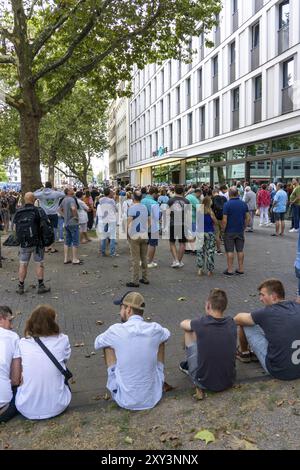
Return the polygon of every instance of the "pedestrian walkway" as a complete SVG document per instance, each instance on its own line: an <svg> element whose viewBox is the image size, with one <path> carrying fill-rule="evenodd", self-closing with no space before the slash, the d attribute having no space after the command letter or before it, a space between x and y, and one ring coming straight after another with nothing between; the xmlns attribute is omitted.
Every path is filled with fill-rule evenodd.
<svg viewBox="0 0 300 470"><path fill-rule="evenodd" d="M16 293L18 261L17 248L3 248L2 253L6 258L0 271L1 304L7 304L16 312L15 329L22 337L26 319L34 307L40 303L49 303L57 310L59 323L63 332L69 335L72 348L72 355L69 366L74 375L72 406L86 405L105 396L106 372L101 351L95 353L93 347L95 337L113 323L119 321L118 308L111 303L114 297L129 290L125 285L129 278L129 255L127 241L119 241L118 248L119 258L97 257L98 242L94 241L80 247L81 258L84 262L82 266L63 265L63 244L57 244L59 253L45 255L45 283L51 285L51 292L42 296L37 294L36 283L34 279L34 267L31 262L25 285L26 294L20 297ZM166 349L166 381L179 391L191 386L187 378L178 370L178 364L184 357L182 334L178 324L184 319L196 317L200 312L204 312L204 303L210 289L216 287L222 288L227 292L229 301L228 314L232 316L239 312L248 312L260 306L256 288L262 280L269 277L275 277L283 281L288 297L295 298L297 284L293 268L298 234L288 233L283 239L270 237L274 228L256 228L255 233L246 233L245 256L245 275L227 278L222 274L226 266L225 255L216 257L216 271L212 278L198 277L195 256L185 255L183 269L170 269L171 259L168 242L160 241L157 253L158 268L149 269L150 286L141 285L139 289L146 299L145 320L156 321L169 329L172 335ZM262 380L265 376L258 364L252 363L248 365L237 363L237 382Z"/></svg>

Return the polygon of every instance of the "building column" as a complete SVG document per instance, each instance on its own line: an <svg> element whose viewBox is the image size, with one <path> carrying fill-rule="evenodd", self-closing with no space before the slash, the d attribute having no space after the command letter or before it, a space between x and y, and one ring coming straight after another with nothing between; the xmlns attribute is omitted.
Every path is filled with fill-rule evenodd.
<svg viewBox="0 0 300 470"><path fill-rule="evenodd" d="M186 162L185 160L180 162L181 167L180 172L180 184L184 185L186 181Z"/></svg>
<svg viewBox="0 0 300 470"><path fill-rule="evenodd" d="M213 187L214 185L214 167L212 166L210 166L210 186Z"/></svg>

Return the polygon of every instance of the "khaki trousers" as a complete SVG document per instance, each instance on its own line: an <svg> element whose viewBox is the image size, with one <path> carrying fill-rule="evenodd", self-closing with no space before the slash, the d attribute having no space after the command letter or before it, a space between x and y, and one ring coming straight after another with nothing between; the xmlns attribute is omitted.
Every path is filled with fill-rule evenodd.
<svg viewBox="0 0 300 470"><path fill-rule="evenodd" d="M144 238L138 238L136 239L130 239L130 250L131 254L132 272L132 282L139 283L139 278L140 260L142 265L142 279L146 281L148 280L147 275L147 255L148 243L147 245L148 240Z"/></svg>

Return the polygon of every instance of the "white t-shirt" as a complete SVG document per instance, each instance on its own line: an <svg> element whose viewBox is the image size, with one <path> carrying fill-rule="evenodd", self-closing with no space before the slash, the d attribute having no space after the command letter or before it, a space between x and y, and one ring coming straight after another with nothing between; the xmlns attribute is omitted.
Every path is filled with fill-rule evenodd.
<svg viewBox="0 0 300 470"><path fill-rule="evenodd" d="M54 364L37 343L31 338L22 338L19 345L21 354L23 374L23 382L19 387L16 396L16 406L19 412L28 419L44 419L56 416L63 412L67 407L71 400L71 393L68 387L64 383L64 377ZM61 365L65 368L65 361L69 359L71 354L71 350L68 335L60 334L55 336L41 337L40 339L55 357Z"/></svg>
<svg viewBox="0 0 300 470"><path fill-rule="evenodd" d="M10 330L0 327L0 407L2 407L11 401L13 395L11 385L10 374L11 364L12 360L20 357L19 344L20 339L18 335L14 332Z"/></svg>
<svg viewBox="0 0 300 470"><path fill-rule="evenodd" d="M132 315L126 323L115 324L111 326L103 333L98 336L95 341L95 349L110 347L114 349L117 361L116 366L108 370L109 375L107 384L107 388L111 391L113 399L123 408L134 410L138 410L149 409L155 406L162 397L162 390L164 378L164 366L157 359L158 350L161 343L166 342L170 336L170 331L155 322L147 323L140 315ZM114 376L112 379L112 372Z"/></svg>

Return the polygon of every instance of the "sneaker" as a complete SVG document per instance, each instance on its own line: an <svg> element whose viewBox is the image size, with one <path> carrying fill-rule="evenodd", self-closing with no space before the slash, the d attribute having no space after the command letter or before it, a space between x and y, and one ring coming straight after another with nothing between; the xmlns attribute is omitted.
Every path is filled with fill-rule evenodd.
<svg viewBox="0 0 300 470"><path fill-rule="evenodd" d="M217 250L216 249L215 254L219 255L223 255L223 252L221 250Z"/></svg>
<svg viewBox="0 0 300 470"><path fill-rule="evenodd" d="M260 222L259 227L261 227L265 224L261 224Z"/></svg>
<svg viewBox="0 0 300 470"><path fill-rule="evenodd" d="M148 264L148 268L155 268L159 265L157 263L153 262L149 263Z"/></svg>
<svg viewBox="0 0 300 470"><path fill-rule="evenodd" d="M50 292L51 288L50 287L46 287L43 283L42 285L39 285L38 288L38 292L37 292L38 294L42 294Z"/></svg>
<svg viewBox="0 0 300 470"><path fill-rule="evenodd" d="M139 282L146 285L150 284L151 283L147 280L142 279L141 278Z"/></svg>
<svg viewBox="0 0 300 470"><path fill-rule="evenodd" d="M289 233L299 233L299 229L298 229L292 228L294 229L289 230Z"/></svg>
<svg viewBox="0 0 300 470"><path fill-rule="evenodd" d="M63 241L64 243L64 239L59 239L58 242L62 243Z"/></svg>
<svg viewBox="0 0 300 470"><path fill-rule="evenodd" d="M139 284L137 283L129 282L125 284L127 285L125 286L130 287L137 287L135 288L139 287Z"/></svg>
<svg viewBox="0 0 300 470"><path fill-rule="evenodd" d="M181 363L180 361L179 368L180 370L187 375L189 375L188 361L182 361Z"/></svg>
<svg viewBox="0 0 300 470"><path fill-rule="evenodd" d="M251 362L259 362L259 360L256 355L253 351L250 351L250 356Z"/></svg>
<svg viewBox="0 0 300 470"><path fill-rule="evenodd" d="M181 260L181 262L179 262L179 266L180 268L184 266L184 264Z"/></svg>
<svg viewBox="0 0 300 470"><path fill-rule="evenodd" d="M251 361L251 354L248 350L248 352L242 352L238 349L237 348L236 355L236 359L244 363L250 363Z"/></svg>
<svg viewBox="0 0 300 470"><path fill-rule="evenodd" d="M16 288L16 293L20 294L18 295L23 295L24 293L24 285L22 286L23 285L18 285L17 290Z"/></svg>
<svg viewBox="0 0 300 470"><path fill-rule="evenodd" d="M171 265L172 268L179 268L180 267L180 263L178 261L174 261Z"/></svg>

